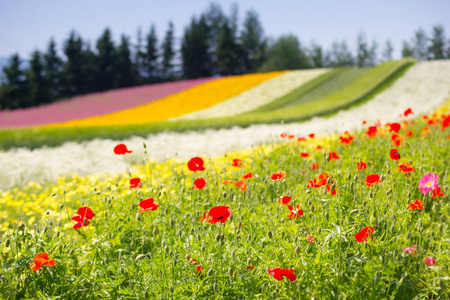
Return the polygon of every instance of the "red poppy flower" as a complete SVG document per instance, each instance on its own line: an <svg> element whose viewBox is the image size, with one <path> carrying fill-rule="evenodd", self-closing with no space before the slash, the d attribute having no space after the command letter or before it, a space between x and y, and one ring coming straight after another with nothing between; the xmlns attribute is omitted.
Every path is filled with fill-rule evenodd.
<svg viewBox="0 0 450 300"><path fill-rule="evenodd" d="M303 157L309 157L309 154L305 152L302 152L300 155Z"/></svg>
<svg viewBox="0 0 450 300"><path fill-rule="evenodd" d="M400 136L396 135L398 136L394 138L396 139L392 139L392 142L394 146L398 147L402 145L403 144L403 140L404 138Z"/></svg>
<svg viewBox="0 0 450 300"><path fill-rule="evenodd" d="M231 166L238 167L240 168L242 164L242 160L240 159L233 159L233 161L231 165Z"/></svg>
<svg viewBox="0 0 450 300"><path fill-rule="evenodd" d="M319 150L323 148L321 145L317 145L316 150Z"/></svg>
<svg viewBox="0 0 450 300"><path fill-rule="evenodd" d="M207 216L208 212L204 212L204 213L203 217L198 220L201 222L207 221L208 217Z"/></svg>
<svg viewBox="0 0 450 300"><path fill-rule="evenodd" d="M284 132L280 134L280 137L285 138L287 135L288 134Z"/></svg>
<svg viewBox="0 0 450 300"><path fill-rule="evenodd" d="M142 200L139 204L139 205L141 208L139 211L139 213L143 213L141 212L152 210L150 211L156 210L159 206L159 204L155 203L153 198L148 198L150 199Z"/></svg>
<svg viewBox="0 0 450 300"><path fill-rule="evenodd" d="M326 186L326 190L328 194L329 192L332 196L336 195L337 191L336 186L333 190L332 192L331 189L332 184L327 184ZM325 191L325 189L323 189L322 193L326 192Z"/></svg>
<svg viewBox="0 0 450 300"><path fill-rule="evenodd" d="M307 140L306 137L298 137L298 142L305 141Z"/></svg>
<svg viewBox="0 0 450 300"><path fill-rule="evenodd" d="M281 281L283 279L283 275L285 277L292 282L293 280L294 282L297 278L298 277L294 274L294 270L292 269L282 269L278 267L272 269L268 269L268 271L269 275L274 277L277 281Z"/></svg>
<svg viewBox="0 0 450 300"><path fill-rule="evenodd" d="M37 271L44 265L48 267L53 267L55 264L56 263L54 259L51 259L50 261L48 253L43 252L36 255L33 259L34 263L30 264L30 266L29 266L32 270Z"/></svg>
<svg viewBox="0 0 450 300"><path fill-rule="evenodd" d="M370 187L381 182L380 176L376 174L372 174L368 176L364 179L364 183L368 186Z"/></svg>
<svg viewBox="0 0 450 300"><path fill-rule="evenodd" d="M194 172L198 171L202 171L205 170L204 166L204 162L202 158L198 157L193 157L195 158L191 158L188 162L187 165L189 169L190 170Z"/></svg>
<svg viewBox="0 0 450 300"><path fill-rule="evenodd" d="M295 135L289 135L288 138L291 139L295 138Z"/></svg>
<svg viewBox="0 0 450 300"><path fill-rule="evenodd" d="M368 237L373 235L374 231L375 230L371 227L363 227L360 232L355 235L355 239L360 243L365 241Z"/></svg>
<svg viewBox="0 0 450 300"><path fill-rule="evenodd" d="M252 178L253 175L252 172L250 172L242 176L243 179L247 179Z"/></svg>
<svg viewBox="0 0 450 300"><path fill-rule="evenodd" d="M413 131L412 130L408 131L405 135L407 137L411 137L413 135Z"/></svg>
<svg viewBox="0 0 450 300"><path fill-rule="evenodd" d="M313 181L309 180L310 184L306 186L309 188L316 188L327 185L327 181L330 176L330 175L324 172L324 173L319 174L318 176L313 179Z"/></svg>
<svg viewBox="0 0 450 300"><path fill-rule="evenodd" d="M340 144L349 145L351 144L354 138L355 137L346 137L340 136L340 140L339 142Z"/></svg>
<svg viewBox="0 0 450 300"><path fill-rule="evenodd" d="M232 184L235 182L232 180L225 180L221 182L223 183L221 184L225 184L223 185L228 184Z"/></svg>
<svg viewBox="0 0 450 300"><path fill-rule="evenodd" d="M450 126L450 115L446 117L442 122L442 130L443 130L448 127Z"/></svg>
<svg viewBox="0 0 450 300"><path fill-rule="evenodd" d="M119 144L114 147L114 153L117 155L123 155L127 153L132 153L132 150L128 150L126 145L124 144Z"/></svg>
<svg viewBox="0 0 450 300"><path fill-rule="evenodd" d="M319 166L317 162L314 163L310 165L310 169L313 170L318 169Z"/></svg>
<svg viewBox="0 0 450 300"><path fill-rule="evenodd" d="M418 209L422 209L422 210L424 209L423 205L423 201L419 200L415 200L414 202L409 203L409 209L411 210Z"/></svg>
<svg viewBox="0 0 450 300"><path fill-rule="evenodd" d="M204 188L207 182L202 178L199 178L194 181L194 183L193 188L196 189L200 189Z"/></svg>
<svg viewBox="0 0 450 300"><path fill-rule="evenodd" d="M284 171L280 171L282 172L274 173L270 176L271 180L276 181L282 179L284 179L286 177L286 173Z"/></svg>
<svg viewBox="0 0 450 300"><path fill-rule="evenodd" d="M377 126L370 126L366 132L364 133L366 134L370 137L373 138L371 137L376 137L377 131L377 129L378 131Z"/></svg>
<svg viewBox="0 0 450 300"><path fill-rule="evenodd" d="M300 208L300 204L299 203L295 209L292 207L294 206L288 205L288 209L290 210L290 214L287 217L291 219L295 217L296 218L297 218L303 215L304 211L299 209Z"/></svg>
<svg viewBox="0 0 450 300"><path fill-rule="evenodd" d="M197 266L196 270L198 274L201 274L201 270L204 268L201 266Z"/></svg>
<svg viewBox="0 0 450 300"><path fill-rule="evenodd" d="M332 160L338 160L339 158L339 157L336 152L330 152L329 154L329 158L330 162Z"/></svg>
<svg viewBox="0 0 450 300"><path fill-rule="evenodd" d="M80 207L77 212L78 216L75 216L71 219L77 222L73 227L75 229L81 228L83 226L87 226L90 224L89 220L93 218L95 215L91 209L87 207Z"/></svg>
<svg viewBox="0 0 450 300"><path fill-rule="evenodd" d="M308 237L307 235L306 241L309 243L313 243L314 241L314 235L309 235Z"/></svg>
<svg viewBox="0 0 450 300"><path fill-rule="evenodd" d="M284 205L289 203L292 197L290 196L281 196L278 201L278 203L283 204L284 204Z"/></svg>
<svg viewBox="0 0 450 300"><path fill-rule="evenodd" d="M394 160L399 160L401 158L400 154L399 154L397 149L391 149L390 152L390 158Z"/></svg>
<svg viewBox="0 0 450 300"><path fill-rule="evenodd" d="M441 192L441 188L439 187L435 188L434 188L431 195L431 198L436 198L440 196L445 196L445 194Z"/></svg>
<svg viewBox="0 0 450 300"><path fill-rule="evenodd" d="M361 160L362 161L358 162L357 161L358 171L362 171L362 170L367 168L367 163L366 163Z"/></svg>
<svg viewBox="0 0 450 300"><path fill-rule="evenodd" d="M249 270L253 270L254 268L253 264L251 262L250 265L246 268Z"/></svg>
<svg viewBox="0 0 450 300"><path fill-rule="evenodd" d="M140 183L141 182L140 178L134 178L130 179L130 189L137 188L137 187L141 188L142 187Z"/></svg>
<svg viewBox="0 0 450 300"><path fill-rule="evenodd" d="M231 208L228 206L217 206L212 208L209 212L209 217L208 222L212 224L215 224L219 222L221 223L225 223L228 219L231 216L232 212Z"/></svg>
<svg viewBox="0 0 450 300"><path fill-rule="evenodd" d="M413 109L409 108L404 111L404 115L405 117L409 115L409 114L413 114L412 110Z"/></svg>
<svg viewBox="0 0 450 300"><path fill-rule="evenodd" d="M308 135L312 140L315 136L315 135L316 134L312 133Z"/></svg>
<svg viewBox="0 0 450 300"><path fill-rule="evenodd" d="M302 174L305 174L307 172L304 170L302 170Z"/></svg>
<svg viewBox="0 0 450 300"><path fill-rule="evenodd" d="M368 123L366 122L368 121L364 120L362 121L362 125L364 125Z"/></svg>
<svg viewBox="0 0 450 300"><path fill-rule="evenodd" d="M411 166L410 166L409 162L403 162L397 165L397 170L400 172L407 173L415 171L415 169Z"/></svg>
<svg viewBox="0 0 450 300"><path fill-rule="evenodd" d="M240 180L235 182L235 186L241 189L242 191L246 191L247 189L247 184L244 182L246 181Z"/></svg>
<svg viewBox="0 0 450 300"><path fill-rule="evenodd" d="M389 124L390 128L389 132L394 132L398 133L398 132L401 128L401 124L397 123L391 123Z"/></svg>

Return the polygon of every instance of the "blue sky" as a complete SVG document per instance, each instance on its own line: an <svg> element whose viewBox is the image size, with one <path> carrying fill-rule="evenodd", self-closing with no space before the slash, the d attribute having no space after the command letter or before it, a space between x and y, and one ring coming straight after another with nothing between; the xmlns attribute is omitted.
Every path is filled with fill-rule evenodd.
<svg viewBox="0 0 450 300"><path fill-rule="evenodd" d="M181 38L184 29L192 16L203 12L211 1L207 0L162 0L158 1L152 0L82 0L70 1L62 0L18 1L0 0L0 57L8 57L16 51L24 58L28 58L33 49L44 50L52 35L60 48L72 28L95 46L95 41L106 27L111 28L115 40L118 41L121 33L128 35L135 41L138 26L146 33L151 24L155 24L159 37L163 36L169 20L175 23L176 38ZM346 40L354 50L357 32L363 30L369 40L375 39L379 42L381 50L387 37L392 40L395 50L394 54L399 58L402 41L411 38L416 30L421 27L430 32L432 25L441 24L445 27L447 37L450 37L450 1L446 0L427 1L423 0L371 0L298 0L294 1L256 0L237 1L221 0L216 2L221 5L225 13L229 13L231 5L235 1L239 6L241 22L246 10L253 9L259 13L266 35L274 37L290 33L298 36L302 43L308 45L313 40L328 49L333 40Z"/></svg>

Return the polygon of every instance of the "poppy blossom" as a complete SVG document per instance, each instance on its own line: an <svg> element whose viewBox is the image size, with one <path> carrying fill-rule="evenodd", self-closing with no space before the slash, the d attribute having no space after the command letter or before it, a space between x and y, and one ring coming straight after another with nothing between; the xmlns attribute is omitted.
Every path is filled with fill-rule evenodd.
<svg viewBox="0 0 450 300"><path fill-rule="evenodd" d="M283 171L281 171L277 173L273 173L270 178L272 179L270 180L276 181L282 179L284 179L286 177L286 173Z"/></svg>
<svg viewBox="0 0 450 300"><path fill-rule="evenodd" d="M141 208L139 211L139 213L141 213L145 211L151 211L156 210L159 206L159 204L155 203L153 198L148 198L150 199L142 200L139 204L139 205Z"/></svg>
<svg viewBox="0 0 450 300"><path fill-rule="evenodd" d="M360 232L355 235L355 239L360 243L366 241L366 240L368 237L373 235L374 231L375 230L371 227L363 227Z"/></svg>
<svg viewBox="0 0 450 300"><path fill-rule="evenodd" d="M309 235L308 237L307 235L306 241L309 243L313 243L314 241L314 235Z"/></svg>
<svg viewBox="0 0 450 300"><path fill-rule="evenodd" d="M409 162L403 162L397 165L397 170L400 172L402 172L406 173L415 171L415 169L411 166L410 166Z"/></svg>
<svg viewBox="0 0 450 300"><path fill-rule="evenodd" d="M285 138L288 134L285 132L284 132L280 134L280 137Z"/></svg>
<svg viewBox="0 0 450 300"><path fill-rule="evenodd" d="M417 254L416 252L417 244L416 244L412 247L408 247L402 248L403 251L404 249L407 254L411 254L412 253Z"/></svg>
<svg viewBox="0 0 450 300"><path fill-rule="evenodd" d="M73 227L75 229L81 228L83 226L87 226L91 223L90 222L89 220L93 218L95 215L91 209L86 207L82 207L77 210L78 216L75 216L71 219L77 222Z"/></svg>
<svg viewBox="0 0 450 300"><path fill-rule="evenodd" d="M292 197L290 196L281 196L278 201L278 203L283 204L284 204L284 205L289 203Z"/></svg>
<svg viewBox="0 0 450 300"><path fill-rule="evenodd" d="M443 130L448 127L450 126L450 115L446 117L442 122L442 130Z"/></svg>
<svg viewBox="0 0 450 300"><path fill-rule="evenodd" d="M371 174L364 179L364 183L368 186L370 187L381 182L380 176L376 174Z"/></svg>
<svg viewBox="0 0 450 300"><path fill-rule="evenodd" d="M378 131L377 126L370 126L366 132L364 133L366 134L370 137L373 138L371 137L376 137L377 131L377 129Z"/></svg>
<svg viewBox="0 0 450 300"><path fill-rule="evenodd" d="M240 180L238 181L237 181L234 183L236 187L240 188L242 191L246 191L247 189L247 184L244 182L246 181Z"/></svg>
<svg viewBox="0 0 450 300"><path fill-rule="evenodd" d="M242 176L243 179L247 179L252 178L253 175L252 172L250 172Z"/></svg>
<svg viewBox="0 0 450 300"><path fill-rule="evenodd" d="M196 189L200 189L204 188L207 182L202 178L199 178L194 181L194 183L193 188Z"/></svg>
<svg viewBox="0 0 450 300"><path fill-rule="evenodd" d="M203 222L207 220L209 218L207 216L208 212L204 212L204 213L203 217L198 220L201 222Z"/></svg>
<svg viewBox="0 0 450 300"><path fill-rule="evenodd" d="M409 203L409 209L411 210L418 209L422 209L422 210L424 209L423 205L423 201L419 200L415 200L414 202Z"/></svg>
<svg viewBox="0 0 450 300"><path fill-rule="evenodd" d="M292 282L293 280L294 282L297 278L298 277L294 274L294 270L292 269L282 269L278 267L272 269L268 269L268 271L269 275L274 277L277 281L279 281L283 280L283 276L285 277Z"/></svg>
<svg viewBox="0 0 450 300"><path fill-rule="evenodd" d="M326 185L327 181L330 176L330 175L324 172L325 173L322 173L313 179L313 181L309 180L307 180L311 183L308 185L307 184L307 188L317 188Z"/></svg>
<svg viewBox="0 0 450 300"><path fill-rule="evenodd" d="M290 139L294 139L295 137L295 135L289 135L288 138Z"/></svg>
<svg viewBox="0 0 450 300"><path fill-rule="evenodd" d="M438 184L439 179L438 175L437 175L433 173L431 173L424 175L419 181L418 187L419 187L420 192L421 192L425 195L434 189L439 187Z"/></svg>
<svg viewBox="0 0 450 300"><path fill-rule="evenodd" d="M326 190L328 194L329 192L332 196L336 195L337 191L336 187L335 186L332 192L331 190L332 184L327 184L326 186ZM322 193L325 193L325 187L322 191Z"/></svg>
<svg viewBox="0 0 450 300"><path fill-rule="evenodd" d="M366 122L368 121L364 120L362 121L362 125L364 125L368 123Z"/></svg>
<svg viewBox="0 0 450 300"><path fill-rule="evenodd" d="M440 187L436 187L438 188L433 189L431 196L431 198L436 198L440 196L445 196L445 194L441 192L441 188Z"/></svg>
<svg viewBox="0 0 450 300"><path fill-rule="evenodd" d="M361 160L360 162L357 162L357 167L358 171L362 171L362 170L367 168L367 163L366 163Z"/></svg>
<svg viewBox="0 0 450 300"><path fill-rule="evenodd" d="M393 145L397 147L401 146L403 144L403 140L404 138L399 136L397 139L393 140L392 141Z"/></svg>
<svg viewBox="0 0 450 300"><path fill-rule="evenodd" d="M394 160L399 160L401 158L399 152L398 154L398 150L396 149L391 149L390 152L390 158Z"/></svg>
<svg viewBox="0 0 450 300"><path fill-rule="evenodd" d="M124 144L119 144L114 147L114 153L117 155L123 155L127 153L132 153L132 150L128 150L126 145Z"/></svg>
<svg viewBox="0 0 450 300"><path fill-rule="evenodd" d="M323 148L321 145L317 145L316 150L319 150Z"/></svg>
<svg viewBox="0 0 450 300"><path fill-rule="evenodd" d="M298 142L305 141L307 140L306 137L298 137Z"/></svg>
<svg viewBox="0 0 450 300"><path fill-rule="evenodd" d="M429 265L433 265L437 263L436 262L433 258L429 257L426 257L424 261L425 263L425 264Z"/></svg>
<svg viewBox="0 0 450 300"><path fill-rule="evenodd" d="M295 218L293 217L297 218L303 215L304 211L299 209L300 205L299 203L295 209L294 208L294 207L290 205L288 205L288 209L290 210L290 214L287 217L290 219Z"/></svg>
<svg viewBox="0 0 450 300"><path fill-rule="evenodd" d="M253 270L254 268L253 264L251 262L250 265L246 268L249 270Z"/></svg>
<svg viewBox="0 0 450 300"><path fill-rule="evenodd" d="M305 152L302 152L300 155L303 157L309 157L309 154Z"/></svg>
<svg viewBox="0 0 450 300"><path fill-rule="evenodd" d="M232 212L231 208L228 206L216 206L211 209L208 214L209 216L208 222L212 224L215 224L219 222L221 223L225 223L228 219L231 216Z"/></svg>
<svg viewBox="0 0 450 300"><path fill-rule="evenodd" d="M318 169L319 166L317 162L314 163L310 165L310 169L313 170Z"/></svg>
<svg viewBox="0 0 450 300"><path fill-rule="evenodd" d="M391 123L389 124L390 128L389 132L394 132L398 133L398 132L401 128L401 124L397 123Z"/></svg>
<svg viewBox="0 0 450 300"><path fill-rule="evenodd" d="M204 162L202 158L198 157L193 157L195 158L191 158L188 162L187 165L190 171L196 172L197 171L201 171L205 170L204 166Z"/></svg>
<svg viewBox="0 0 450 300"><path fill-rule="evenodd" d="M315 136L315 135L316 134L312 133L308 135L312 140Z"/></svg>
<svg viewBox="0 0 450 300"><path fill-rule="evenodd" d="M140 178L134 178L130 179L130 189L137 188L137 187L141 188L142 187L140 183L141 182Z"/></svg>
<svg viewBox="0 0 450 300"><path fill-rule="evenodd" d="M196 270L198 274L201 274L201 270L204 268L201 266L197 266Z"/></svg>
<svg viewBox="0 0 450 300"><path fill-rule="evenodd" d="M413 112L411 108L409 108L404 111L404 115L405 117L409 115L409 114L413 114Z"/></svg>
<svg viewBox="0 0 450 300"><path fill-rule="evenodd" d="M34 262L29 266L32 270L37 271L44 265L48 267L53 267L55 264L56 263L54 259L51 259L50 261L48 253L43 252L36 255L33 259Z"/></svg>
<svg viewBox="0 0 450 300"><path fill-rule="evenodd" d="M329 160L331 161L332 160L338 160L339 158L339 157L336 152L330 152L328 156L329 156Z"/></svg>
<svg viewBox="0 0 450 300"><path fill-rule="evenodd" d="M354 138L354 136L347 136L349 137L340 136L340 140L339 143L342 144L347 145L351 144ZM347 132L346 132L347 134L349 133Z"/></svg>
<svg viewBox="0 0 450 300"><path fill-rule="evenodd" d="M405 136L407 137L411 137L413 135L413 131L412 130L408 130L410 131L406 132Z"/></svg>
<svg viewBox="0 0 450 300"><path fill-rule="evenodd" d="M232 184L235 182L232 180L225 180L221 182L223 183L221 184L225 184L223 185L228 184Z"/></svg>
<svg viewBox="0 0 450 300"><path fill-rule="evenodd" d="M239 169L242 165L242 160L240 159L233 159L233 161L231 165L231 166L235 167L239 167Z"/></svg>

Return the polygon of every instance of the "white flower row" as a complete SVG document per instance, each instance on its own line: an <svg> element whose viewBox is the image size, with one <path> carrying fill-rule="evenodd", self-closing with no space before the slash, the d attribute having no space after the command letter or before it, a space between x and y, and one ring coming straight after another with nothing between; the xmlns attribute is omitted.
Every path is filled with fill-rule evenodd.
<svg viewBox="0 0 450 300"><path fill-rule="evenodd" d="M238 95L210 107L178 117L171 119L173 120L211 118L231 116L251 111L259 107L269 103L297 88L316 77L329 71L329 69L314 69L308 70L292 71L268 80Z"/></svg>
<svg viewBox="0 0 450 300"><path fill-rule="evenodd" d="M0 153L0 165L3 169L0 173L0 189L24 185L31 181L38 182L55 181L60 175L76 173L82 175L125 171L125 164L122 156L114 155L113 148L117 143L124 143L134 152L126 157L133 163L140 163L143 159L143 142L147 143L147 149L151 159L160 161L169 158L177 158L188 159L194 156L201 156L205 157L222 155L228 151L248 148L255 145L279 141L281 131L303 136L313 132L319 135L362 129L362 120L367 120L369 125L379 119L382 123L399 120L398 114L411 107L415 114L413 116L431 112L449 97L450 87L450 60L418 63L412 67L389 88L367 103L340 112L328 118L315 118L306 122L300 123L269 125L256 125L246 128L238 128L179 133L161 133L142 138L135 137L125 140L116 141L108 140L97 140L80 143L71 142L55 148L44 148L31 151L26 149L16 149Z"/></svg>

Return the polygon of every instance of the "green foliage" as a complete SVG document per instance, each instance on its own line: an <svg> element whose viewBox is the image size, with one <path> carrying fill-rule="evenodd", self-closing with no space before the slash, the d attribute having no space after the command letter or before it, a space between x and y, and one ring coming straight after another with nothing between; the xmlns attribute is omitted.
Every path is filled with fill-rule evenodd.
<svg viewBox="0 0 450 300"><path fill-rule="evenodd" d="M286 35L278 38L274 44L269 47L268 54L269 52L267 61L263 64L260 70L264 72L283 70L289 70L310 68L309 60L305 52L301 47L298 38L292 35Z"/></svg>
<svg viewBox="0 0 450 300"><path fill-rule="evenodd" d="M241 48L237 43L236 38L228 21L225 21L222 26L219 32L218 41L216 52L217 61L216 62L218 68L221 75L235 75L240 73L241 55Z"/></svg>
<svg viewBox="0 0 450 300"><path fill-rule="evenodd" d="M119 86L119 72L117 64L118 60L118 54L115 47L112 37L111 31L107 28L100 37L97 41L96 48L97 48L96 63L97 68L96 77L96 86L98 91L104 91L116 88Z"/></svg>
<svg viewBox="0 0 450 300"><path fill-rule="evenodd" d="M399 149L402 161L411 161L416 171L409 176L396 170L396 163L389 158L389 151L392 147L390 136L370 138L360 131L350 146L339 145L334 137L316 141L326 147L318 152L312 143L287 142L268 148L257 148L247 156L236 154L226 157L223 163L218 160L205 160L205 172L193 173L187 170L185 163L167 163L163 177L151 164L146 164L142 190L127 191L128 174L81 183L79 177L68 178L58 186L46 185L45 190L57 190L49 213L38 217L38 221L30 223L26 214L19 216L20 221L3 235L0 246L0 294L7 299L37 298L90 299L106 298L155 299L165 298L182 299L204 298L245 299L342 299L449 299L450 250L449 246L450 232L449 176L447 165L441 162L449 161L447 132L431 127L432 135L423 140L420 135L427 123L419 122L400 131L401 136L409 129L415 133ZM436 173L446 196L437 198L422 195L417 187L418 180L428 172ZM204 212L218 205L230 205L233 215L224 225L198 222ZM338 190L334 197L320 188L307 189L308 180L323 172L330 174ZM89 206L96 215L89 226L74 230L71 218L81 206ZM45 251L57 262L53 268L43 266L37 273L29 268L34 256ZM276 280L268 274L267 269L277 267L294 269L297 279L293 282ZM288 220L289 210L277 201L281 195L293 196L290 204L304 210L303 217ZM225 179L237 179L247 172L253 172L253 177L247 180L248 190L244 192L233 186L219 184ZM152 196L160 206L157 210L137 214L139 201ZM358 243L354 237L361 229L372 225L375 234L364 243ZM370 188L363 183L365 177L374 173L382 175L382 182ZM199 177L205 178L209 183L203 190L192 190L191 181ZM424 200L424 210L408 210L408 204L416 199ZM286 179L274 182L269 179L271 174L281 170L287 173ZM243 168L234 168L229 165L233 158L243 158ZM12 205L1 210L20 215L20 207ZM325 159L329 151L338 152L339 160L329 161ZM417 254L408 254L402 249L417 244ZM429 255L438 262L433 266L427 266L423 261ZM356 164L362 159L368 168L358 172ZM30 188L22 188L19 193L30 195L37 192ZM318 162L319 170L308 170L311 162ZM307 243L306 237L314 234L314 243ZM299 155L307 151L311 156L306 159ZM203 266L201 274L196 273L196 266Z"/></svg>
<svg viewBox="0 0 450 300"><path fill-rule="evenodd" d="M174 73L173 67L174 69L174 64L173 60L175 55L174 42L175 44L174 37L174 27L173 22L169 22L169 27L166 33L162 46L162 69L161 67L163 77L166 79L170 79L174 77Z"/></svg>
<svg viewBox="0 0 450 300"><path fill-rule="evenodd" d="M29 95L29 86L24 73L21 67L21 60L18 54L15 54L10 57L9 65L3 68L3 75L1 87L0 92L0 109L13 109L21 107L27 107L33 105L27 100L30 100Z"/></svg>

